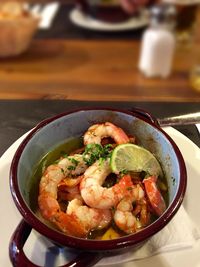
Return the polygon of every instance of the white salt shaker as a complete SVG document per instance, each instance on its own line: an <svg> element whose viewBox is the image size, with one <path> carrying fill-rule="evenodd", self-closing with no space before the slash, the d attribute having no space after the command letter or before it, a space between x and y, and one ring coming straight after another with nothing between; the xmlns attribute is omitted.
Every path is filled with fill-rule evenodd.
<svg viewBox="0 0 200 267"><path fill-rule="evenodd" d="M175 36L173 32L174 24L175 13L175 9L173 6L162 4L155 6L151 8L150 13L150 25L144 33L142 39L141 52L139 62L139 68L142 73L147 77L157 77L166 78L170 75L172 66L173 58L175 47Z"/></svg>

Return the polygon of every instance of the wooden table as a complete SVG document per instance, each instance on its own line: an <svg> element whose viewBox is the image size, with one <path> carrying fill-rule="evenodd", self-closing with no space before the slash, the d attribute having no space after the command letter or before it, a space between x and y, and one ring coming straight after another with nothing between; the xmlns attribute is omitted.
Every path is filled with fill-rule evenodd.
<svg viewBox="0 0 200 267"><path fill-rule="evenodd" d="M200 94L192 90L189 83L189 72L194 62L193 46L178 46L176 50L174 63L171 77L167 79L147 79L139 72L137 67L141 42L137 40L112 40L108 38L107 40L57 39L34 39L27 53L17 58L0 60L0 99L61 99L84 100L125 101L156 101L187 102L191 101L196 102L200 102Z"/></svg>

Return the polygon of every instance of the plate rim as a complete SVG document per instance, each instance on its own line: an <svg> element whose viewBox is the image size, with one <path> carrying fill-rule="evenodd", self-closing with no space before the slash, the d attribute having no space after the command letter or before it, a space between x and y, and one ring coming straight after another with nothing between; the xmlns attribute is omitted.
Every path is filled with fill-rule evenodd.
<svg viewBox="0 0 200 267"><path fill-rule="evenodd" d="M130 23L132 23L135 21L139 21L139 20L135 18L131 18L129 19L125 22L112 24L112 23L103 22L99 20L97 20L83 13L79 8L75 7L70 11L69 16L71 22L75 24L75 25L85 29L97 31L102 31L109 32L113 31L114 32L125 31L143 28L144 27L148 25L148 19L143 18L143 20L141 20L141 24L134 25ZM82 19L77 19L78 17Z"/></svg>

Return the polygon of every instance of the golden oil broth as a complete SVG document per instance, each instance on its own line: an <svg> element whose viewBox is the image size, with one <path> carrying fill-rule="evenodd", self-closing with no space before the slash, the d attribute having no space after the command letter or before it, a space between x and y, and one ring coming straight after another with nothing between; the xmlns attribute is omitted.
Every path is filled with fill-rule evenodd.
<svg viewBox="0 0 200 267"><path fill-rule="evenodd" d="M40 214L38 206L38 205L39 183L42 176L43 171L51 164L52 164L62 156L65 154L69 154L73 151L82 147L83 145L83 139L81 138L73 138L60 145L53 149L44 156L40 161L36 167L31 179L30 194L30 206L34 213L45 223L49 226L55 228L56 228L53 224L43 219ZM102 236L107 229L104 229L100 230L95 230L90 232L88 236L89 239L94 239L100 237L98 236ZM168 190L166 191L161 191L162 194L167 206L168 206L169 200ZM126 234L122 233L123 232L116 228L116 227L113 221L111 226L122 236ZM165 176L159 178L165 185L167 185L167 181ZM157 219L157 217L152 214L151 215L151 223Z"/></svg>

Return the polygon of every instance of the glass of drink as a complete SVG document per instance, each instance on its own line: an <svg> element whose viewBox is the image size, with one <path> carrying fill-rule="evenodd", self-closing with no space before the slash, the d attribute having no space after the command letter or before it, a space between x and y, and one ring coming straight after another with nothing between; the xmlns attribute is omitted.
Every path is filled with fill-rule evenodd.
<svg viewBox="0 0 200 267"><path fill-rule="evenodd" d="M168 3L175 5L177 11L176 28L177 40L181 42L186 42L192 40L196 24L196 20L198 11L200 4L200 0L162 0L163 2Z"/></svg>

